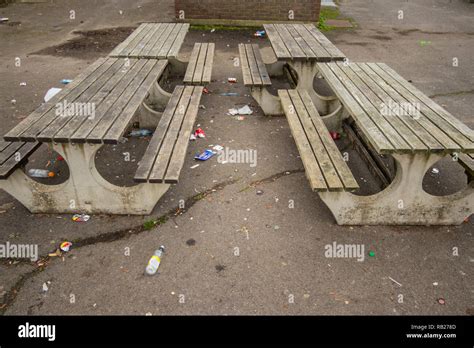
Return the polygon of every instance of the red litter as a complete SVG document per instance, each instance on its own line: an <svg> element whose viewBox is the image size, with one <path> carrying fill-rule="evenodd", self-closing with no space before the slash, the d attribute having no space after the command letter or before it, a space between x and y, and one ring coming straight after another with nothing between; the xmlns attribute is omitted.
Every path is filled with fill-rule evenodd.
<svg viewBox="0 0 474 348"><path fill-rule="evenodd" d="M203 130L200 128L198 128L194 133L194 135L197 139L198 137L201 138L205 138L205 134Z"/></svg>
<svg viewBox="0 0 474 348"><path fill-rule="evenodd" d="M337 140L340 139L340 135L339 133L334 131L330 131L330 134L333 140Z"/></svg>
<svg viewBox="0 0 474 348"><path fill-rule="evenodd" d="M204 87L203 90L204 95L205 94L209 94L210 93L207 87Z"/></svg>
<svg viewBox="0 0 474 348"><path fill-rule="evenodd" d="M237 83L237 79L235 78L228 78L228 82L231 83Z"/></svg>
<svg viewBox="0 0 474 348"><path fill-rule="evenodd" d="M72 245L72 243L70 242L64 242L60 245L60 249L64 252L68 252L70 249Z"/></svg>

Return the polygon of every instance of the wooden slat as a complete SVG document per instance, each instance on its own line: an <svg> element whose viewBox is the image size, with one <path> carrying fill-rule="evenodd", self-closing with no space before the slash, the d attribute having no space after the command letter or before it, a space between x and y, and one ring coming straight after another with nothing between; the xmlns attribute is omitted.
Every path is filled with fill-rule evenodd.
<svg viewBox="0 0 474 348"><path fill-rule="evenodd" d="M304 137L308 140L310 147L308 148L303 147L305 151L312 152L319 166L324 177L329 190L339 191L343 190L344 187L320 138L319 134L328 133L328 131L325 126L321 128L321 123L313 123L297 90L289 90L288 93L293 104L299 121L304 133ZM301 141L300 137L295 139L296 142ZM315 116L319 117L318 112ZM315 128L316 125L320 128ZM301 153L303 160L303 154Z"/></svg>
<svg viewBox="0 0 474 348"><path fill-rule="evenodd" d="M4 150L6 148L12 143L8 141L6 141L0 140L0 152Z"/></svg>
<svg viewBox="0 0 474 348"><path fill-rule="evenodd" d="M122 136L133 117L155 82L156 84L158 80L167 66L167 60L159 60L155 65L136 92L123 111L110 128L106 135L103 138L103 143L111 143L116 144Z"/></svg>
<svg viewBox="0 0 474 348"><path fill-rule="evenodd" d="M296 30L294 25L292 24L287 24L285 27L298 45L302 50L307 58L316 58L317 56L313 50L312 50L310 45L306 42L300 33Z"/></svg>
<svg viewBox="0 0 474 348"><path fill-rule="evenodd" d="M194 72L196 69L197 60L201 49L202 44L200 43L195 43L189 60L188 67L187 67L183 81L186 83L192 83Z"/></svg>
<svg viewBox="0 0 474 348"><path fill-rule="evenodd" d="M8 142L9 145L3 149L0 153L0 165L2 164L17 152L18 150L24 143L18 142Z"/></svg>
<svg viewBox="0 0 474 348"><path fill-rule="evenodd" d="M428 119L425 114L421 111L417 117L413 119L426 129L429 134L433 136L442 146L444 150L454 151L459 149L459 145L451 139L441 130ZM388 81L390 88L392 92L391 96L401 105L408 102L399 92L395 87L397 86L392 83L395 81ZM379 80L384 78L383 71L377 71L378 67L373 67L369 64L363 63L368 69L372 69L378 76ZM435 149L431 148L432 151L436 151L440 149Z"/></svg>
<svg viewBox="0 0 474 348"><path fill-rule="evenodd" d="M379 63L379 67L383 68L386 73L394 78L398 82L406 89L410 92L422 102L458 130L469 139L474 142L474 131L465 124L456 118L443 108L407 81L392 69L388 65Z"/></svg>
<svg viewBox="0 0 474 348"><path fill-rule="evenodd" d="M153 27L153 24L149 23L143 23L143 28L134 39L130 41L130 42L127 46L123 48L122 52L119 55L119 57L130 57L130 54L143 39Z"/></svg>
<svg viewBox="0 0 474 348"><path fill-rule="evenodd" d="M293 138L294 138L299 152L304 166L306 175L310 183L312 190L317 191L324 191L328 190L327 184L312 150L299 119L287 90L279 90L278 94L281 100L282 106L287 118Z"/></svg>
<svg viewBox="0 0 474 348"><path fill-rule="evenodd" d="M154 41L155 34L160 31L159 30L161 25L160 24L150 25L150 29L147 33L135 47L130 53L129 56L134 57L141 57L144 50L147 45Z"/></svg>
<svg viewBox="0 0 474 348"><path fill-rule="evenodd" d="M365 94L362 92L364 84L353 72L353 71L344 64L335 64L330 65L334 73L344 80L345 86L352 95L359 103L369 116L390 141L394 148L402 152L410 152L412 149L400 135L397 131L386 118L384 118L379 108L374 107Z"/></svg>
<svg viewBox="0 0 474 348"><path fill-rule="evenodd" d="M143 67L130 82L130 83L125 90L120 96L111 109L108 110L107 114L100 118L100 122L98 123L87 137L86 141L90 143L102 143L102 139L109 129L115 122L136 92L142 83L144 79L149 74L153 67L158 62L155 60L147 60ZM141 64L140 62L133 67Z"/></svg>
<svg viewBox="0 0 474 348"><path fill-rule="evenodd" d="M136 173L134 177L134 181L139 182L147 182L151 171L158 155L172 120L175 112L184 90L184 86L176 86L174 91L162 116L151 140L142 158L139 163Z"/></svg>
<svg viewBox="0 0 474 348"><path fill-rule="evenodd" d="M447 143L453 145L453 142L462 148L474 151L474 142L469 139L469 134L458 129L450 122L427 106L423 101L425 99L431 100L415 88L413 91L418 95L416 96L404 87L408 82L400 76L396 79L384 70L389 68L386 64L378 65L374 63L368 64L368 65L395 88L399 94L405 98L407 102L420 105L421 111L426 117L429 120L433 123L435 127L441 131L443 135L448 137L453 141ZM450 119L458 122L452 115Z"/></svg>
<svg viewBox="0 0 474 348"><path fill-rule="evenodd" d="M238 45L240 56L240 62L242 69L243 79L245 87L246 86L253 85L253 82L252 77L250 72L250 68L248 62L247 51L244 44L240 44Z"/></svg>
<svg viewBox="0 0 474 348"><path fill-rule="evenodd" d="M317 41L319 41L324 48L332 56L333 60L342 60L346 58L346 56L332 43L312 24L305 24L305 26Z"/></svg>
<svg viewBox="0 0 474 348"><path fill-rule="evenodd" d="M173 29L161 48L158 54L157 53L157 58L167 58L169 52L180 30L180 25L178 24L176 25L175 25Z"/></svg>
<svg viewBox="0 0 474 348"><path fill-rule="evenodd" d="M193 90L193 86L187 86L185 88L174 114L174 115L161 148L149 177L149 182L158 183L162 183L169 164L170 159L178 137L183 121Z"/></svg>
<svg viewBox="0 0 474 348"><path fill-rule="evenodd" d="M331 55L321 44L310 32L304 25L298 24L293 24L293 28L298 32L307 44L311 49L319 61L329 61L331 56Z"/></svg>
<svg viewBox="0 0 474 348"><path fill-rule="evenodd" d="M39 120L61 100L69 96L71 92L83 83L85 79L102 66L107 61L105 58L101 58L88 67L61 91L47 102L43 104L33 112L25 119L7 133L3 138L7 141L18 141L21 134L33 125ZM80 87L85 89L86 87Z"/></svg>
<svg viewBox="0 0 474 348"><path fill-rule="evenodd" d="M208 43L207 55L206 58L205 65L202 78L202 83L211 83L213 65L215 48L215 44L213 43Z"/></svg>
<svg viewBox="0 0 474 348"><path fill-rule="evenodd" d="M172 58L176 58L183 43L189 29L189 24L187 23L183 23L185 24L180 24L180 30L173 44L168 53L168 57Z"/></svg>
<svg viewBox="0 0 474 348"><path fill-rule="evenodd" d="M141 58L149 58L151 50L161 41L164 32L165 32L167 25L163 23L159 23L161 24L157 25L158 28L151 39L148 42L140 53Z"/></svg>
<svg viewBox="0 0 474 348"><path fill-rule="evenodd" d="M397 97L399 97L394 89L383 81L373 70L363 64L358 63L355 69L359 69L370 78L366 81L372 81L370 86L372 89L387 106L390 102L396 104L398 101ZM424 143L427 148L436 151L440 151L444 150L444 147L423 127L412 117L399 117L400 120Z"/></svg>
<svg viewBox="0 0 474 348"><path fill-rule="evenodd" d="M474 158L467 154L461 153L459 154L458 155L458 161L466 170L470 175L474 176Z"/></svg>
<svg viewBox="0 0 474 348"><path fill-rule="evenodd" d="M331 136L321 117L320 116L307 91L299 91L300 96L307 110L309 116L323 144L330 157L333 164L343 184L346 191L352 191L358 189L359 186L350 169L344 160L339 150Z"/></svg>
<svg viewBox="0 0 474 348"><path fill-rule="evenodd" d="M201 47L198 58L192 81L192 82L196 84L200 84L202 82L202 78L204 67L208 46L207 44L202 44Z"/></svg>
<svg viewBox="0 0 474 348"><path fill-rule="evenodd" d="M302 58L303 59L307 58L306 54L304 52L299 46L295 40L287 29L285 24L275 24L275 28L276 28L285 44L293 59L298 59Z"/></svg>
<svg viewBox="0 0 474 348"><path fill-rule="evenodd" d="M25 163L28 158L41 144L37 142L30 142L28 143L23 143L20 148L18 148L15 154L18 153L20 160L14 155L12 156L0 166L0 179L7 179L11 174L14 170L24 163Z"/></svg>
<svg viewBox="0 0 474 348"><path fill-rule="evenodd" d="M124 62L120 59L116 59L118 60L102 75L96 79L92 85L73 101L67 101L69 105L73 105L77 103L93 103L92 99L94 99L103 87L122 66ZM43 142L51 142L56 133L69 124L72 126L82 123L87 116L74 115L70 116L66 115L56 115L55 119L40 133L36 137L37 140Z"/></svg>
<svg viewBox="0 0 474 348"><path fill-rule="evenodd" d="M245 46L247 53L248 61L253 82L254 85L262 85L262 81L257 65L254 53L252 48L250 44Z"/></svg>
<svg viewBox="0 0 474 348"><path fill-rule="evenodd" d="M123 64L118 71L116 71L113 75L101 89L95 96L88 101L90 103L95 105L96 114L92 116L78 117L77 116L73 119L57 133L53 136L53 141L61 143L64 142L70 142L73 135L82 125L87 119L98 117L98 115L105 113L101 103L104 101L126 75L126 73L139 61L136 59L129 59L123 58L121 60ZM107 109L110 107L111 103L109 102ZM125 66L127 61L130 66Z"/></svg>
<svg viewBox="0 0 474 348"><path fill-rule="evenodd" d="M259 74L260 77L263 85L271 85L271 80L265 65L263 61L259 47L257 44L252 44L254 45L251 45L255 59Z"/></svg>
<svg viewBox="0 0 474 348"><path fill-rule="evenodd" d="M162 35L160 39L151 50L147 56L145 57L148 58L157 58L159 55L160 51L169 37L172 31L176 24L174 23L167 23L166 26L165 30Z"/></svg>
<svg viewBox="0 0 474 348"><path fill-rule="evenodd" d="M124 41L117 46L115 48L109 55L110 56L115 56L119 55L122 50L126 47L127 47L130 42L145 28L145 24L141 24L138 28L133 31Z"/></svg>
<svg viewBox="0 0 474 348"><path fill-rule="evenodd" d="M98 78L110 68L117 60L116 58L111 58L106 61L100 68L96 69L93 73L86 77L79 87L75 88L68 94L67 98L62 99L60 102L63 100L67 100L68 103L74 102L80 95L96 82L97 78ZM56 109L54 108L49 111L38 121L20 135L20 140L27 141L36 141L36 138L39 133L50 125L58 116L56 116Z"/></svg>
<svg viewBox="0 0 474 348"><path fill-rule="evenodd" d="M358 88L362 90L375 107L380 107L391 99L386 92L361 69L358 64L351 63L347 66L359 77L362 82L358 84ZM417 137L418 132L409 127L406 123L410 124L419 125L410 117L396 117L390 116L390 121L394 127L410 146L413 152L422 152L427 150L428 148L418 136ZM419 126L423 132L425 130L420 126Z"/></svg>
<svg viewBox="0 0 474 348"><path fill-rule="evenodd" d="M181 128L178 138L174 148L166 174L164 178L164 183L177 183L179 178L180 173L184 163L187 150L189 143L189 139L198 113L200 100L203 92L203 87L195 87L183 122Z"/></svg>
<svg viewBox="0 0 474 348"><path fill-rule="evenodd" d="M73 143L85 143L87 137L90 133L101 121L105 117L113 117L109 114L112 112L117 112L118 105L121 105L124 101L121 97L124 92L129 86L131 82L137 75L148 60L138 60L130 59L130 63L135 62L129 66L126 70L125 74L120 81L97 108L95 113L95 117L86 119L78 129L73 134L69 136L69 141Z"/></svg>
<svg viewBox="0 0 474 348"><path fill-rule="evenodd" d="M277 58L284 59L291 59L292 57L291 53L290 53L282 39L280 35L273 24L264 24L264 28L269 38L274 51Z"/></svg>
<svg viewBox="0 0 474 348"><path fill-rule="evenodd" d="M339 79L328 66L331 63L318 63L317 65L319 70L324 77L326 81L347 109L358 124L362 132L367 139L379 154L389 153L395 150L386 137L368 116L358 103L347 90Z"/></svg>

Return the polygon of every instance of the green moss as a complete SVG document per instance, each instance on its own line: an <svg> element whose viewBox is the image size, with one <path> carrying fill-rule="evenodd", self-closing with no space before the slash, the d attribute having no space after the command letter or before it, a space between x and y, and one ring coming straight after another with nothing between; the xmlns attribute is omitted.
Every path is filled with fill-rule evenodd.
<svg viewBox="0 0 474 348"><path fill-rule="evenodd" d="M167 216L162 216L157 219L152 219L144 222L143 227L146 230L150 230L155 227L159 225L161 225L167 222L168 218Z"/></svg>
<svg viewBox="0 0 474 348"><path fill-rule="evenodd" d="M338 8L334 9L335 8L330 8L324 7L322 8L321 8L318 26L317 26L319 30L323 31L327 31L335 29L335 27L327 25L326 22L329 19L336 19L339 17L340 13Z"/></svg>
<svg viewBox="0 0 474 348"><path fill-rule="evenodd" d="M340 12L338 8L336 8L322 7L320 13L320 17L322 16L326 19L338 19L340 15Z"/></svg>

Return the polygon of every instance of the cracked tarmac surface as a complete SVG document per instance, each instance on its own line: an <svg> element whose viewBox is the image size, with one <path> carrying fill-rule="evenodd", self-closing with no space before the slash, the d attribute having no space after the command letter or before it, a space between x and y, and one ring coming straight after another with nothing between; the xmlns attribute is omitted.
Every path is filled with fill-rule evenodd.
<svg viewBox="0 0 474 348"><path fill-rule="evenodd" d="M268 40L254 39L251 31L217 31L213 33L193 30L188 35L182 50L183 58L188 57L194 42L216 42L216 54L210 95L203 96L197 122L208 136L191 143L179 184L172 186L148 217L93 215L88 223L73 223L70 215L32 215L4 191L0 192L0 206L7 204L5 212L0 214L0 242L38 244L43 266L25 261L0 260L0 313L7 315L30 314L278 314L473 314L472 265L473 260L472 221L459 226L429 227L337 226L329 211L316 194L310 190L296 146L284 117L266 118L242 84L240 69L233 66L233 58L238 56L237 43L256 42L268 53ZM464 64L472 57L474 27L463 13L474 10L457 3L448 10L459 14L451 26L439 18L439 27L418 15L420 26L412 19L424 6L404 3L410 16L407 23L370 21L398 9L396 3L367 13L361 0L342 4L342 12L355 19L360 26L354 30L328 32L326 36L353 60L384 61L470 126L474 124L472 109L472 64ZM72 78L103 53L72 51L69 56L40 55L31 53L62 44L70 31L136 26L140 20L169 21L167 7L157 15L151 11L151 1L141 0L142 12L123 1L114 1L100 17L76 1L66 1L65 5L39 4L0 8L0 14L25 23L23 28L0 26L0 36L5 43L0 69L5 82L0 88L0 106L3 111L0 129L4 134L39 105L46 90L65 78ZM149 140L145 138L106 148L97 157L98 169L109 181L130 186L135 168ZM247 164L219 165L214 158L193 169L193 155L211 144L258 151L258 164L254 169ZM425 182L427 190L440 193L454 192L466 184L462 168L445 161L438 164L439 176L427 175ZM350 154L350 167L366 192L374 192L378 186L358 156L343 139L338 145ZM366 253L365 260L325 258L325 246L334 242L345 244L364 244ZM160 245L167 247L157 276L144 276L146 262ZM240 121L226 114L228 109L249 103L255 113ZM55 156L42 147L33 157L28 168L43 166ZM80 24L64 21L59 15L71 6L81 10ZM63 257L47 257L64 240L73 241L73 248ZM62 171L59 180L67 178L67 164L56 162L55 169ZM124 163L122 153L128 148L134 162ZM439 0L433 18L447 11ZM148 231L142 225L150 219L160 222ZM450 64L454 51L461 64L454 70ZM14 59L22 56L22 67L13 71ZM222 97L221 92L238 92L239 97ZM239 84L229 85L226 77L238 77ZM431 45L420 47L419 40L431 41ZM447 304L439 305L437 298L444 298ZM118 9L123 9L126 16L117 16ZM42 292L44 282L48 285L48 292ZM179 209L181 199L185 201L184 209ZM453 247L460 252L453 256Z"/></svg>

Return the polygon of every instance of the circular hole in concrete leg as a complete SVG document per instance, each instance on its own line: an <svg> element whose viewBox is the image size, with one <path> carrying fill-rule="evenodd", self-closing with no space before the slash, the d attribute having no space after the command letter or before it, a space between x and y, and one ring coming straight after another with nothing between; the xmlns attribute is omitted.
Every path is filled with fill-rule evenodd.
<svg viewBox="0 0 474 348"><path fill-rule="evenodd" d="M428 193L434 196L445 196L453 194L465 188L467 184L467 177L462 166L450 156L447 156L439 161L428 170L423 179L423 189Z"/></svg>
<svg viewBox="0 0 474 348"><path fill-rule="evenodd" d="M54 177L41 178L31 177L31 179L45 185L57 185L66 182L69 178L69 168L65 159L58 153L43 143L28 159L28 162L25 167L25 171L28 176L29 169L37 169L46 170L54 173Z"/></svg>

